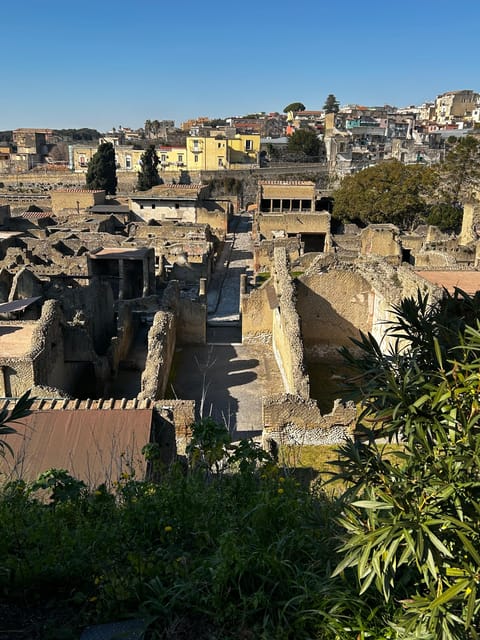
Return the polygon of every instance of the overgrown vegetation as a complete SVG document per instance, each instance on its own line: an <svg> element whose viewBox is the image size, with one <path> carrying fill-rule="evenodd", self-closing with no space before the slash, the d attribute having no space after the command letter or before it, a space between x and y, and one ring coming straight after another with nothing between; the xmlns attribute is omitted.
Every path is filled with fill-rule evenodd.
<svg viewBox="0 0 480 640"><path fill-rule="evenodd" d="M144 617L150 638L301 640L376 640L416 638L435 640L477 640L480 624L478 582L480 578L479 527L480 468L479 397L480 351L479 296L470 297L459 291L432 306L426 297L408 298L395 309L396 321L386 329L392 345L385 353L371 335L363 335L356 345L363 355L344 354L355 373L350 382L360 404L356 439L330 453L336 492L321 482L304 484L290 465L280 465L250 440L233 446L225 427L207 418L193 425L193 435L184 463L162 468L153 444L145 449L155 480L141 481L125 473L113 487L101 486L91 490L62 470L49 470L33 483L18 481L5 483L0 494L0 610L42 606L47 613L38 629L18 638L78 638L79 627L124 617ZM60 630L58 619L70 622Z"/></svg>

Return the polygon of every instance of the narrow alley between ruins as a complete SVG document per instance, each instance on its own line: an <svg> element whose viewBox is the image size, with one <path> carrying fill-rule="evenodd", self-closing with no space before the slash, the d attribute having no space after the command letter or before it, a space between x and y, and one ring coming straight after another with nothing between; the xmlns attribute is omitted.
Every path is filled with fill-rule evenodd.
<svg viewBox="0 0 480 640"><path fill-rule="evenodd" d="M253 258L253 248L251 236L251 219L245 214L234 218L231 231L227 236L224 247L211 280L207 294L208 310L207 344L199 346L183 346L178 348L175 355L173 381L168 393L173 397L196 400L197 417L210 416L227 425L234 439L260 435L262 427L262 399L264 395L283 392L283 383L271 347L267 345L242 344L240 305L241 274L245 274L251 269Z"/></svg>

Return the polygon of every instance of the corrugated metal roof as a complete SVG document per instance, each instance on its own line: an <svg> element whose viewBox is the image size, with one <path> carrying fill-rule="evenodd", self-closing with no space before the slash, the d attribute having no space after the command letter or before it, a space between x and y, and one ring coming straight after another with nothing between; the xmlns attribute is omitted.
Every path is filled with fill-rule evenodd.
<svg viewBox="0 0 480 640"><path fill-rule="evenodd" d="M41 296L24 299L15 300L10 302L2 303L0 305L0 313L10 313L19 311L23 311L33 304L35 302L41 298Z"/></svg>
<svg viewBox="0 0 480 640"><path fill-rule="evenodd" d="M72 475L93 487L105 482L108 484L117 480L123 472L134 472L136 479L144 479L146 470L146 462L141 453L142 447L150 441L153 408L131 410L113 409L107 410L45 410L35 411L14 425L19 434L9 436L7 441L14 451L14 460L9 455L5 460L12 477L20 477L26 480L33 480L41 473L52 468L65 469Z"/></svg>

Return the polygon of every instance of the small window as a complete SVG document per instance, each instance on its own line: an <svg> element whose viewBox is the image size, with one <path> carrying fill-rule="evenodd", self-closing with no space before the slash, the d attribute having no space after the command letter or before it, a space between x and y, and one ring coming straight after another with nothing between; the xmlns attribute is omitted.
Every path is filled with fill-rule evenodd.
<svg viewBox="0 0 480 640"><path fill-rule="evenodd" d="M156 205L153 203L152 202L151 208L154 209L156 208Z"/></svg>
<svg viewBox="0 0 480 640"><path fill-rule="evenodd" d="M183 154L178 154L178 162L183 162Z"/></svg>
<svg viewBox="0 0 480 640"><path fill-rule="evenodd" d="M218 166L221 167L223 166L223 157L218 157Z"/></svg>
<svg viewBox="0 0 480 640"><path fill-rule="evenodd" d="M248 152L249 151L253 150L253 141L251 140L246 140L245 143L245 148Z"/></svg>
<svg viewBox="0 0 480 640"><path fill-rule="evenodd" d="M166 154L162 154L161 157L161 162L166 162L167 158Z"/></svg>
<svg viewBox="0 0 480 640"><path fill-rule="evenodd" d="M177 209L179 209L179 204L177 203L175 203L175 209L179 210Z"/></svg>
<svg viewBox="0 0 480 640"><path fill-rule="evenodd" d="M197 162L198 162L198 155L194 155L194 161Z"/></svg>
<svg viewBox="0 0 480 640"><path fill-rule="evenodd" d="M131 169L132 167L132 165L131 156L126 156L125 161L125 165L127 170Z"/></svg>

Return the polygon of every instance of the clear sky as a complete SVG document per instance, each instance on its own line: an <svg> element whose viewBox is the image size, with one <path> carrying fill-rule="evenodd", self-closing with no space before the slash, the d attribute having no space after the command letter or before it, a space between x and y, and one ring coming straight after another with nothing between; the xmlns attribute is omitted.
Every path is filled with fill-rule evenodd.
<svg viewBox="0 0 480 640"><path fill-rule="evenodd" d="M230 0L171 0L84 0L75 3L62 0L4 0L2 8L1 55L0 130L22 127L44 127L53 128L92 127L103 131L120 125L138 128L148 119L174 119L177 123L194 116L225 117L260 111L281 111L289 102L302 101L308 109L321 109L328 94L333 92L341 104L391 105L402 106L433 100L438 93L464 88L480 91L479 0L465 0L456 4L448 0L328 0L298 0L294 1Z"/></svg>

